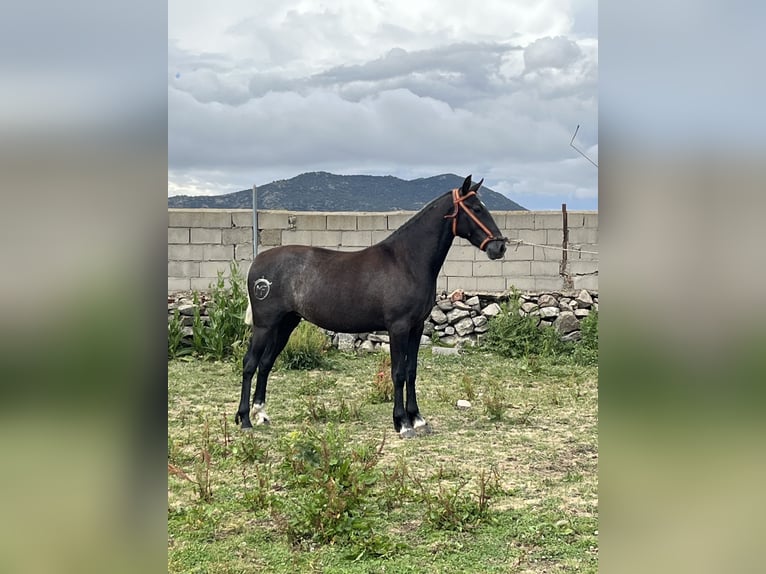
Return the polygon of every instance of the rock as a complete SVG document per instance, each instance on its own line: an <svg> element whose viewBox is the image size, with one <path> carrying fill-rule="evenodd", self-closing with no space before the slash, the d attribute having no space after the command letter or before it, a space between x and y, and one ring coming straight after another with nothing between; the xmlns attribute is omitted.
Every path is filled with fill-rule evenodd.
<svg viewBox="0 0 766 574"><path fill-rule="evenodd" d="M438 306L433 308L431 312L430 317L433 322L437 324L443 324L448 322L448 316Z"/></svg>
<svg viewBox="0 0 766 574"><path fill-rule="evenodd" d="M556 306L542 306L540 309L540 316L545 319L556 317L561 313L560 309Z"/></svg>
<svg viewBox="0 0 766 574"><path fill-rule="evenodd" d="M450 325L446 327L444 331L445 335L454 335L455 333L455 328L452 326Z"/></svg>
<svg viewBox="0 0 766 574"><path fill-rule="evenodd" d="M457 339L458 338L453 335L447 335L449 336L442 337L440 340L440 344L447 345L454 345L457 343Z"/></svg>
<svg viewBox="0 0 766 574"><path fill-rule="evenodd" d="M364 340L361 344L358 349L359 351L364 352L374 352L375 350L375 346L373 342L369 340Z"/></svg>
<svg viewBox="0 0 766 574"><path fill-rule="evenodd" d="M575 316L579 319L586 317L590 314L590 310L588 309L582 308L578 308L574 310L574 312Z"/></svg>
<svg viewBox="0 0 766 574"><path fill-rule="evenodd" d="M449 296L449 301L450 299L453 303L456 301L463 301L465 297L464 291L461 289L455 289Z"/></svg>
<svg viewBox="0 0 766 574"><path fill-rule="evenodd" d="M539 296L538 301L538 305L540 308L547 307L554 307L558 308L558 302L555 297L549 294L544 294Z"/></svg>
<svg viewBox="0 0 766 574"><path fill-rule="evenodd" d="M565 335L577 330L580 328L578 319L572 311L562 311L554 322L554 326L561 335Z"/></svg>
<svg viewBox="0 0 766 574"><path fill-rule="evenodd" d="M547 327L551 327L553 323L553 321L549 320L542 320L538 323L537 327L541 329Z"/></svg>
<svg viewBox="0 0 766 574"><path fill-rule="evenodd" d="M354 351L354 343L356 339L356 334L340 333L338 335L338 349L342 351Z"/></svg>
<svg viewBox="0 0 766 574"><path fill-rule="evenodd" d="M439 332L445 330L449 324L445 322L446 323L440 324L438 324L434 326L435 331Z"/></svg>
<svg viewBox="0 0 766 574"><path fill-rule="evenodd" d="M379 349L381 351L387 354L390 354L390 344L388 343L381 343Z"/></svg>
<svg viewBox="0 0 766 574"><path fill-rule="evenodd" d="M582 289L577 296L576 300L579 306L583 308L590 308L593 304L593 299L588 290Z"/></svg>
<svg viewBox="0 0 766 574"><path fill-rule="evenodd" d="M195 305L190 303L179 304L177 308L180 314L188 316L193 316L195 307Z"/></svg>
<svg viewBox="0 0 766 574"><path fill-rule="evenodd" d="M538 305L532 302L523 302L525 303L521 304L520 309L524 314L528 314L538 309Z"/></svg>
<svg viewBox="0 0 766 574"><path fill-rule="evenodd" d="M425 335L421 335L420 345L421 347L426 346L431 346L432 342L431 338Z"/></svg>
<svg viewBox="0 0 766 574"><path fill-rule="evenodd" d="M475 326L474 331L476 333L483 333L487 332L489 328L489 324L488 323L479 326Z"/></svg>
<svg viewBox="0 0 766 574"><path fill-rule="evenodd" d="M562 337L562 341L569 342L576 341L580 340L582 335L580 330L570 332Z"/></svg>
<svg viewBox="0 0 766 574"><path fill-rule="evenodd" d="M457 301L453 302L453 308L458 309L470 311L472 310L471 306L462 301Z"/></svg>
<svg viewBox="0 0 766 574"><path fill-rule="evenodd" d="M437 307L443 311L449 311L453 309L453 305L451 301L448 299L442 299L444 300L439 300L436 304Z"/></svg>
<svg viewBox="0 0 766 574"><path fill-rule="evenodd" d="M478 312L480 311L480 301L478 296L472 296L464 302L474 310Z"/></svg>
<svg viewBox="0 0 766 574"><path fill-rule="evenodd" d="M193 335L193 328L191 327L186 326L181 328L183 337L192 337Z"/></svg>
<svg viewBox="0 0 766 574"><path fill-rule="evenodd" d="M459 355L459 350L453 347L449 347L433 346L431 350L433 355L450 356L455 356Z"/></svg>
<svg viewBox="0 0 766 574"><path fill-rule="evenodd" d="M448 312L446 316L449 322L453 324L462 319L471 315L469 310L454 308L452 311Z"/></svg>
<svg viewBox="0 0 766 574"><path fill-rule="evenodd" d="M487 317L494 317L501 313L501 308L498 304L493 302L488 305L483 309L482 308L481 314Z"/></svg>
<svg viewBox="0 0 766 574"><path fill-rule="evenodd" d="M470 333L474 330L474 325L473 321L470 317L466 317L458 322L454 325L455 330L459 336L464 336Z"/></svg>
<svg viewBox="0 0 766 574"><path fill-rule="evenodd" d="M424 328L423 333L424 335L429 337L433 334L435 330L433 322L427 321L424 324Z"/></svg>
<svg viewBox="0 0 766 574"><path fill-rule="evenodd" d="M383 342L387 343L390 342L390 338L387 332L375 332L377 333L372 333L367 337L369 341L375 342L379 342L377 343Z"/></svg>
<svg viewBox="0 0 766 574"><path fill-rule="evenodd" d="M480 327L487 324L488 320L485 316L481 315L480 315L473 318L472 321L475 327Z"/></svg>
<svg viewBox="0 0 766 574"><path fill-rule="evenodd" d="M194 321L194 317L187 315L182 315L181 317L180 315L181 325L184 326L192 326ZM201 320L207 318L205 317L200 317Z"/></svg>
<svg viewBox="0 0 766 574"><path fill-rule="evenodd" d="M456 402L456 404L457 408L465 410L472 408L472 404L467 400L461 399Z"/></svg>

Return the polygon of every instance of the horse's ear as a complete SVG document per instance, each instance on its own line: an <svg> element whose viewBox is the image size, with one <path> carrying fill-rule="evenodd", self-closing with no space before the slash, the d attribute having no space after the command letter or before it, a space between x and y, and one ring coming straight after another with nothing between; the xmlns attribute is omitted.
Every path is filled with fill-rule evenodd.
<svg viewBox="0 0 766 574"><path fill-rule="evenodd" d="M481 186L483 182L483 177L479 182L475 184L470 187L470 191L474 192L478 192L478 191Z"/></svg>
<svg viewBox="0 0 766 574"><path fill-rule="evenodd" d="M468 175L470 176L467 176L462 185L460 194L462 195L466 195L470 191L472 175Z"/></svg>

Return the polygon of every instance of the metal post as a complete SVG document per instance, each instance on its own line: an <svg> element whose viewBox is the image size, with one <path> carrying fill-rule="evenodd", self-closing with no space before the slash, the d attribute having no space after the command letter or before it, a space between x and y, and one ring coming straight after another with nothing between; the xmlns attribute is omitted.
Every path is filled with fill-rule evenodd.
<svg viewBox="0 0 766 574"><path fill-rule="evenodd" d="M253 188L253 259L255 259L257 255L258 249L258 218L257 187L254 183Z"/></svg>

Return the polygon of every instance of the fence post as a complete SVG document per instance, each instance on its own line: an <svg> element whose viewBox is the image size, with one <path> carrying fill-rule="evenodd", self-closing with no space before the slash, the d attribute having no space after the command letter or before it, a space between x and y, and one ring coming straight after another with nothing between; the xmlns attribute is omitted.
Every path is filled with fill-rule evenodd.
<svg viewBox="0 0 766 574"><path fill-rule="evenodd" d="M258 235L258 226L257 193L257 187L254 183L253 188L253 259L255 259L257 255Z"/></svg>

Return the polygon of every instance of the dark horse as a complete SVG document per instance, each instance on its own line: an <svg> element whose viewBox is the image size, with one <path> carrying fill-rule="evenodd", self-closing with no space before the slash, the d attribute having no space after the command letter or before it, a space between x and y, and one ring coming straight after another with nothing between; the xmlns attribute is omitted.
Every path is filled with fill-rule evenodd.
<svg viewBox="0 0 766 574"><path fill-rule="evenodd" d="M425 320L434 305L437 276L455 236L464 237L494 260L505 254L505 242L492 217L476 194L484 179L472 186L470 174L460 188L444 194L429 203L403 226L381 242L357 252L343 252L297 245L277 247L258 255L248 271L247 286L249 297L248 321L254 328L248 352L244 357L241 397L235 421L245 428L251 428L249 401L252 378L258 372L253 402L253 414L259 424L268 422L265 407L267 379L275 361L302 318L327 330L346 333L387 330L389 334L394 390L393 423L402 437L414 437L415 429L427 426L417 406L415 386L418 353ZM405 409L403 393L406 380L407 386L407 401Z"/></svg>

